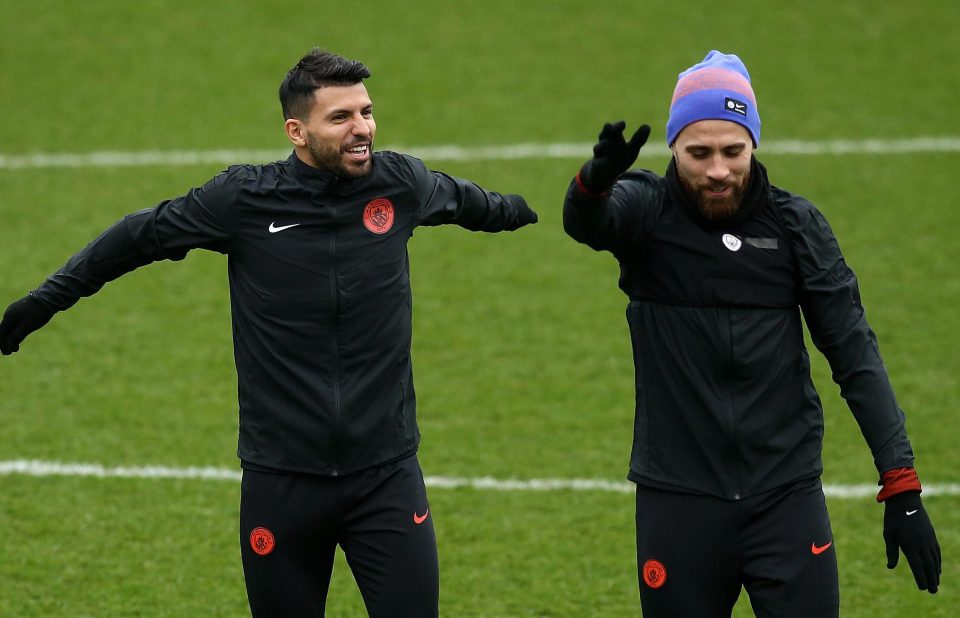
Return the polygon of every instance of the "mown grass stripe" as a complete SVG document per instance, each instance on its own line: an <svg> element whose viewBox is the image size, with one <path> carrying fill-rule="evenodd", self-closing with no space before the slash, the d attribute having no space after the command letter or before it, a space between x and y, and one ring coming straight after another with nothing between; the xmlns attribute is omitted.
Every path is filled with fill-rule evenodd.
<svg viewBox="0 0 960 618"><path fill-rule="evenodd" d="M150 166L179 166L266 162L286 158L291 150L218 149L213 150L161 151L98 151L82 153L57 153L41 152L25 154L0 154L0 169L10 170L48 168L127 167ZM811 155L844 155L861 154L880 155L946 152L960 152L960 137L948 136L936 137L926 136L916 138L806 141L802 140L773 140L763 142L757 153L764 154ZM539 159L584 159L591 154L593 143L526 143L484 146L445 145L410 147L395 146L384 148L408 153L431 162ZM664 157L669 153L665 146L660 144L647 146L640 152L640 157Z"/></svg>
<svg viewBox="0 0 960 618"><path fill-rule="evenodd" d="M241 471L234 469L207 467L129 466L109 467L100 464L74 463L34 460L0 461L0 475L21 475L37 477L54 476L112 478L225 480L240 481ZM502 491L594 491L632 493L634 485L630 482L599 479L499 479L487 476L470 478L461 477L429 476L424 478L428 487L448 489L467 488ZM847 499L874 497L879 489L874 484L826 484L823 489L828 497ZM960 495L960 483L928 484L924 488L924 495Z"/></svg>

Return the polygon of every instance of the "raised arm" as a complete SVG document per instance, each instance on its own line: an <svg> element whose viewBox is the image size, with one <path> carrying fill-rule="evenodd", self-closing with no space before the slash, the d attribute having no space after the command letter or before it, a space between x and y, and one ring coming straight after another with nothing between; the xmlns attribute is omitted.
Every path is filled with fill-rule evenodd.
<svg viewBox="0 0 960 618"><path fill-rule="evenodd" d="M604 124L594 148L594 156L582 165L576 177L571 181L565 197L563 211L563 223L565 232L574 239L596 250L606 250L616 253L636 235L641 206L645 200L644 195L635 195L637 187L617 183L618 178L626 172L636 159L650 132L650 125L642 125L627 143L623 134L625 123L621 121L614 124Z"/></svg>

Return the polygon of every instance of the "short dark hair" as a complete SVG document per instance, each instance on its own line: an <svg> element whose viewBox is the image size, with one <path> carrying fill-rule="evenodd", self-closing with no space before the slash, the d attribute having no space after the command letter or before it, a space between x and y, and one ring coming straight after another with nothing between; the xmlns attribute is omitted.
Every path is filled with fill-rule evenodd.
<svg viewBox="0 0 960 618"><path fill-rule="evenodd" d="M283 113L285 119L298 118L305 119L313 105L313 94L316 89L331 86L349 86L360 82L371 75L369 69L359 61L349 60L320 48L314 48L299 61L287 74L279 88L279 96Z"/></svg>

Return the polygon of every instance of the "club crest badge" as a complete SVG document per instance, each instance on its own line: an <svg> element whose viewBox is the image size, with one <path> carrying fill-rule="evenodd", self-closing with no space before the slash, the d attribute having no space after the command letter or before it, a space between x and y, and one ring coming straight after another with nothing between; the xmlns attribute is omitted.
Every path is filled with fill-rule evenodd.
<svg viewBox="0 0 960 618"><path fill-rule="evenodd" d="M664 565L659 560L650 559L645 562L642 568L642 574L644 583L649 587L653 589L657 589L661 587L665 584L667 575Z"/></svg>
<svg viewBox="0 0 960 618"><path fill-rule="evenodd" d="M258 527L253 529L250 535L250 542L252 550L260 556L264 556L272 552L275 546L275 540L274 536L270 530L264 527Z"/></svg>
<svg viewBox="0 0 960 618"><path fill-rule="evenodd" d="M374 234L384 234L392 228L394 221L394 207L391 201L386 198L377 198L368 203L364 209L363 220L365 227Z"/></svg>
<svg viewBox="0 0 960 618"><path fill-rule="evenodd" d="M722 237L722 241L725 247L729 250L733 252L739 251L742 245L742 241L737 237L731 234L724 234Z"/></svg>

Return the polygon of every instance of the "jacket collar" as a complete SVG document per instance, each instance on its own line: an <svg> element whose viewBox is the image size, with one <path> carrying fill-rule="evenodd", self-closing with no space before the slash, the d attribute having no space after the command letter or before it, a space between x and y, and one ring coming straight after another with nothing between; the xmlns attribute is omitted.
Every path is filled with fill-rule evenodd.
<svg viewBox="0 0 960 618"><path fill-rule="evenodd" d="M695 221L706 226L726 226L739 223L747 219L766 205L769 200L769 192L770 188L766 168L752 155L751 164L750 182L737 211L730 216L723 219L714 221L707 219L701 214L697 205L689 196L680 183L675 160L672 156L665 175L669 195L672 201L680 205L685 212Z"/></svg>
<svg viewBox="0 0 960 618"><path fill-rule="evenodd" d="M323 191L336 189L340 191L346 190L350 187L355 185L366 177L359 178L339 177L330 171L314 167L302 161L294 150L286 161L291 165L294 174L303 184Z"/></svg>

